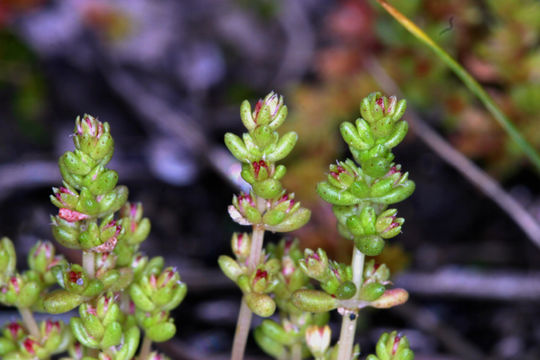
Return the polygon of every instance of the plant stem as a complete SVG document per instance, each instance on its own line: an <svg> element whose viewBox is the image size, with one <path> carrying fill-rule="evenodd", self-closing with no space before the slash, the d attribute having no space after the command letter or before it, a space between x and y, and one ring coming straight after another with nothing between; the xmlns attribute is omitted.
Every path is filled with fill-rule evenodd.
<svg viewBox="0 0 540 360"><path fill-rule="evenodd" d="M357 311L352 312L345 312L343 317L339 341L338 355L337 359L344 360L351 360L352 351L354 344L354 340L358 315ZM353 281L357 289L357 295L362 283L365 255L354 246L354 249L352 261ZM354 315L351 320L350 314Z"/></svg>
<svg viewBox="0 0 540 360"><path fill-rule="evenodd" d="M30 309L26 308L18 308L19 312L26 327L32 337L39 340L40 338L40 333L39 328L36 322L32 312Z"/></svg>
<svg viewBox="0 0 540 360"><path fill-rule="evenodd" d="M302 360L302 344L300 343L295 343L292 345L291 354L291 360Z"/></svg>
<svg viewBox="0 0 540 360"><path fill-rule="evenodd" d="M540 173L540 156L538 153L521 134L510 120L506 116L493 100L476 80L456 61L445 51L438 45L421 29L404 15L384 0L377 0L382 7L413 35L427 46L459 77L472 93L476 95L479 99L513 140L521 149Z"/></svg>
<svg viewBox="0 0 540 360"><path fill-rule="evenodd" d="M95 263L94 252L90 251L83 250L83 254L82 263L84 269L88 276L88 277L93 278L95 277Z"/></svg>
<svg viewBox="0 0 540 360"><path fill-rule="evenodd" d="M231 360L239 360L243 359L244 354L252 318L252 313L245 301L243 297L242 300L240 310L238 317L237 323L231 356ZM247 265L250 271L254 271L259 263L262 251L264 235L264 228L260 225L254 225L251 241L250 253L247 261Z"/></svg>
<svg viewBox="0 0 540 360"><path fill-rule="evenodd" d="M87 349L88 353L86 354L92 358L97 358L99 354L99 349L89 348Z"/></svg>
<svg viewBox="0 0 540 360"><path fill-rule="evenodd" d="M247 265L250 271L254 271L259 263L262 251L264 235L264 230L263 226L259 225L254 225L253 228L252 238L251 241L252 241Z"/></svg>
<svg viewBox="0 0 540 360"><path fill-rule="evenodd" d="M148 357L151 351L152 340L146 335L145 334L143 341L139 355L139 360L146 360Z"/></svg>
<svg viewBox="0 0 540 360"><path fill-rule="evenodd" d="M242 297L241 305L238 317L231 356L231 360L239 360L243 359L246 344L251 322L252 317L252 313L248 306Z"/></svg>

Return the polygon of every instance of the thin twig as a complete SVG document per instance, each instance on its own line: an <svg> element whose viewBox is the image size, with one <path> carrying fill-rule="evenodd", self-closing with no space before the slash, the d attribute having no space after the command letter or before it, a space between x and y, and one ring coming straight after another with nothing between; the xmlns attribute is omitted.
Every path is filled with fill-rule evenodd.
<svg viewBox="0 0 540 360"><path fill-rule="evenodd" d="M20 189L33 188L43 186L48 186L61 183L62 178L56 161L19 161L15 160L14 163L4 164L0 166L0 202L9 196L14 191ZM139 178L144 173L142 166L138 163L126 159L118 161L119 166L116 169L124 181Z"/></svg>
<svg viewBox="0 0 540 360"><path fill-rule="evenodd" d="M423 141L438 155L461 174L501 208L525 233L534 244L540 248L540 225L530 213L516 200L509 194L491 177L467 158L455 149L429 126L428 124L424 122L414 110L408 107L405 117L409 122L414 133ZM375 59L369 58L365 64L369 72L385 92L402 96L401 92L399 88L382 67Z"/></svg>
<svg viewBox="0 0 540 360"><path fill-rule="evenodd" d="M425 273L411 272L400 274L395 280L396 286L405 288L412 293L419 295L461 298L465 297L469 298L505 301L540 301L540 274L536 272L524 274L516 273L485 273L469 270L455 269L439 271L435 273Z"/></svg>
<svg viewBox="0 0 540 360"><path fill-rule="evenodd" d="M417 328L427 333L432 334L451 352L463 360L477 360L486 358L484 354L473 344L469 342L456 330L438 319L435 314L428 310L415 305L410 301L405 304L391 309L395 313L404 318L411 323Z"/></svg>
<svg viewBox="0 0 540 360"><path fill-rule="evenodd" d="M282 9L279 15L278 19L285 33L285 47L279 68L272 82L276 86L282 85L284 82L288 83L292 83L306 72L311 65L313 57L315 39L309 19L304 8L303 1L297 0L289 0L282 3Z"/></svg>
<svg viewBox="0 0 540 360"><path fill-rule="evenodd" d="M145 89L141 82L124 70L114 69L105 74L106 79L111 88L125 101L141 115L162 132L176 137L191 149L196 149L205 150L207 146L206 139L202 132L190 117L179 109L172 109L166 102Z"/></svg>
<svg viewBox="0 0 540 360"><path fill-rule="evenodd" d="M9 196L12 191L22 188L29 188L57 183L61 182L61 178L57 163L52 161L27 161L25 162L17 162L0 166L0 201Z"/></svg>
<svg viewBox="0 0 540 360"><path fill-rule="evenodd" d="M202 129L186 114L178 109L174 109L162 99L149 91L133 76L126 71L117 68L111 65L102 67L106 79L109 85L128 105L132 107L141 118L156 128L162 133L177 138L193 152L202 156L215 171L229 182L233 187L241 187L240 179L234 177L231 171L232 164L237 162L221 147L210 146L207 142Z"/></svg>

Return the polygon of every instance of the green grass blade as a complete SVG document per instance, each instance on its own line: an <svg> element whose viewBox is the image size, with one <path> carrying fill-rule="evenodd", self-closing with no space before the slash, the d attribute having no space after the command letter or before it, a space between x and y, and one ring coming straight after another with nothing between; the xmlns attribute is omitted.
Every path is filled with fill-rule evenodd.
<svg viewBox="0 0 540 360"><path fill-rule="evenodd" d="M438 45L423 31L404 15L384 0L377 0L380 5L404 27L418 39L434 51L437 56L451 68L454 72L465 84L480 100L517 145L518 145L533 164L540 174L540 156L536 150L531 146L505 114L501 110L494 101L474 78L456 61L444 50Z"/></svg>

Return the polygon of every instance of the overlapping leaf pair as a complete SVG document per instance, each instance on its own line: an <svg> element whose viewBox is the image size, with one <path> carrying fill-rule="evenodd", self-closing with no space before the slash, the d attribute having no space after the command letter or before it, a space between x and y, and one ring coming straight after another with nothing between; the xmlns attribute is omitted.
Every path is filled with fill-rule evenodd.
<svg viewBox="0 0 540 360"><path fill-rule="evenodd" d="M252 311L256 314L263 317L267 317L272 315L276 308L276 303L269 294L274 290L277 285L279 280L277 277L280 269L280 265L278 259L269 259L265 260L263 255L260 262L254 271L250 271L245 262L246 256L250 254L245 250L249 248L251 241L250 237L247 233L241 234L234 233L232 239L232 247L237 260L225 255L220 256L218 260L219 265L224 274L236 283L240 288L244 294L244 299Z"/></svg>
<svg viewBox="0 0 540 360"><path fill-rule="evenodd" d="M163 269L163 260L160 258L153 258L140 273L136 275L136 280L130 287L129 292L132 300L135 305L135 317L139 325L144 329L146 334L151 340L159 342L169 340L176 333L176 327L173 320L169 315L171 310L177 307L184 299L187 291L187 286L182 282L176 269L169 267Z"/></svg>

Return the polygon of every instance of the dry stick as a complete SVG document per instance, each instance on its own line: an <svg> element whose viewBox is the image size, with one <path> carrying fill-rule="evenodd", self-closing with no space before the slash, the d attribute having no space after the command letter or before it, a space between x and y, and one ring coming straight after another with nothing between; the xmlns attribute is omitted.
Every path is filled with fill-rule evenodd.
<svg viewBox="0 0 540 360"><path fill-rule="evenodd" d="M461 335L457 330L449 326L443 321L439 320L435 313L431 311L416 305L409 300L406 304L391 309L391 311L397 314L412 324L417 328L426 333L434 335L447 349L463 360L474 360L487 358L475 344L468 341L466 337Z"/></svg>
<svg viewBox="0 0 540 360"><path fill-rule="evenodd" d="M515 302L520 301L529 301L538 302L540 298L540 272L530 272L524 273L504 271L490 272L480 272L476 270L449 267L433 273L411 272L405 272L397 276L394 280L395 285L406 289L412 293L430 297L438 296L446 299L451 298L484 299Z"/></svg>
<svg viewBox="0 0 540 360"><path fill-rule="evenodd" d="M57 161L45 161L23 160L19 158L14 160L13 163L5 163L0 166L0 202L4 201L20 189L30 189L42 186L49 186L61 182L61 177L58 169L58 165ZM141 165L140 162L131 161L127 159L119 159L115 169L121 176L123 180L130 180L142 178L141 174L145 173L147 168Z"/></svg>
<svg viewBox="0 0 540 360"><path fill-rule="evenodd" d="M112 65L113 70L102 68L104 76L112 90L128 104L143 121L143 125L150 124L164 134L175 137L196 154L201 154L211 167L234 187L239 188L241 184L231 175L230 167L235 162L233 157L220 146L210 146L207 141L204 132L188 114L174 108L159 97L147 90L148 86L144 85L128 72Z"/></svg>
<svg viewBox="0 0 540 360"><path fill-rule="evenodd" d="M40 338L40 333L39 328L36 322L32 312L30 309L26 308L18 308L18 310L27 329L32 337L39 340Z"/></svg>
<svg viewBox="0 0 540 360"><path fill-rule="evenodd" d="M354 345L354 341L357 319L357 311L351 312L345 311L343 315L342 323L339 341L338 354L338 359L351 359L352 351ZM354 246L352 262L353 282L355 285L358 293L362 283L364 264L365 255Z"/></svg>
<svg viewBox="0 0 540 360"><path fill-rule="evenodd" d="M10 164L3 163L0 167L0 202L14 193L16 189L26 188L30 188L57 183L61 178L58 171L58 163L55 161L21 161L19 159Z"/></svg>
<svg viewBox="0 0 540 360"><path fill-rule="evenodd" d="M278 69L274 75L271 84L275 87L282 87L284 82L289 83L296 83L310 69L313 57L315 46L315 38L310 20L307 13L306 5L300 0L290 0L282 3L279 15L277 19L285 34L285 41L281 59Z"/></svg>
<svg viewBox="0 0 540 360"><path fill-rule="evenodd" d="M141 348L141 350L138 358L140 359L138 360L146 360L148 357L151 351L152 340L146 335L145 334Z"/></svg>
<svg viewBox="0 0 540 360"><path fill-rule="evenodd" d="M509 194L492 178L467 158L455 149L421 119L413 109L409 108L405 116L411 125L412 129L419 138L425 143L438 155L461 174L501 208L519 226L536 246L540 248L540 225L530 213L517 201ZM373 77L382 89L386 92L401 95L400 89L376 60L372 58L366 61L366 66Z"/></svg>
<svg viewBox="0 0 540 360"><path fill-rule="evenodd" d="M239 360L243 359L246 344L251 324L252 314L243 297L237 322L231 357L232 360ZM253 226L253 231L252 235L250 252L247 265L250 272L254 271L259 263L262 251L264 235L264 228L259 224ZM259 198L257 202L258 204L260 199Z"/></svg>

